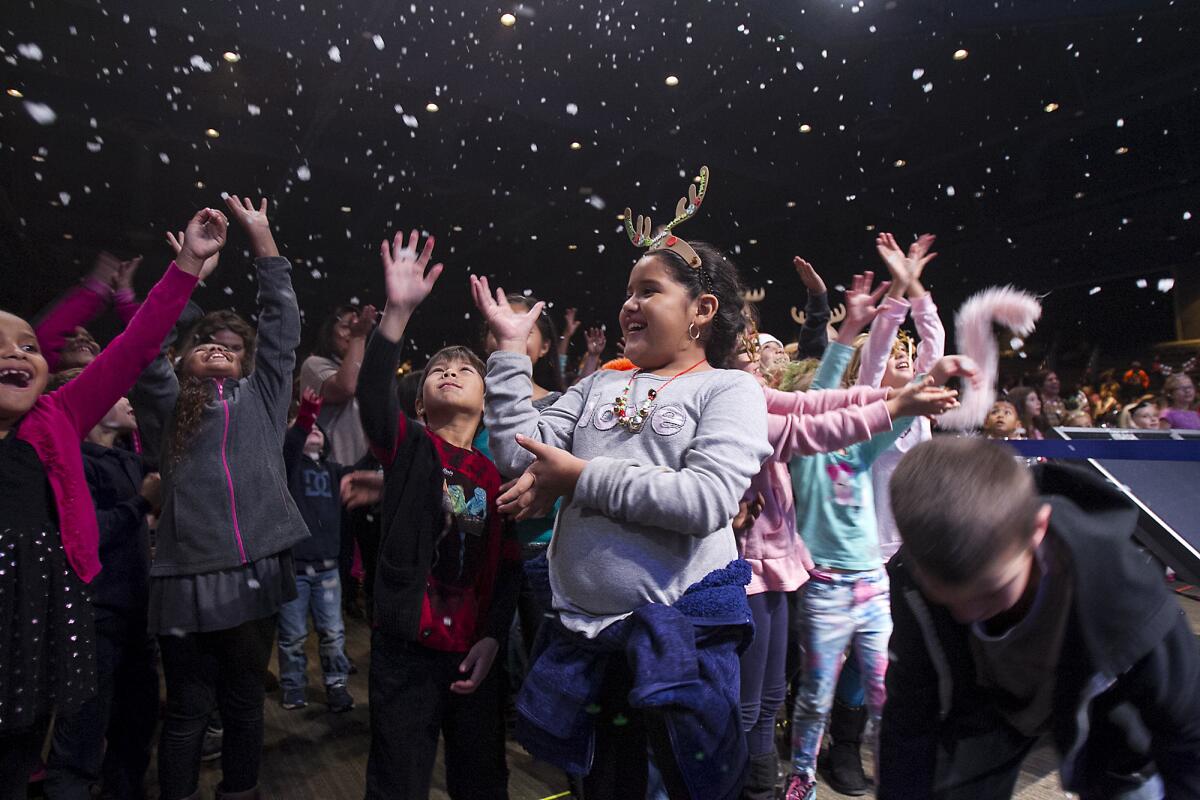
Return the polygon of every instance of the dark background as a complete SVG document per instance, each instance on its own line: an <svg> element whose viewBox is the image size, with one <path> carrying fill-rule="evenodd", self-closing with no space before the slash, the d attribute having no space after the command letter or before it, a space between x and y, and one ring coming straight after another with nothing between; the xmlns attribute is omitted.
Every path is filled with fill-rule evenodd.
<svg viewBox="0 0 1200 800"><path fill-rule="evenodd" d="M1172 270L1195 271L1200 242L1196 181L1200 166L1200 12L1195 2L866 0L860 5L834 0L552 2L502 6L471 2L196 2L15 0L6 4L0 32L0 86L23 92L23 99L0 94L0 248L4 306L29 316L86 270L99 247L148 256L138 286L146 289L170 257L162 237L202 205L220 206L219 191L269 196L280 247L292 259L309 338L326 312L345 300L382 301L378 243L399 225L433 232L448 270L412 328L419 354L477 335L465 283L469 270L498 276L508 290L532 290L563 308L577 305L585 322L614 324L633 250L615 217L626 206L665 222L701 163L712 169L711 192L701 214L679 232L731 249L749 287L765 287L764 328L791 338L790 306L804 303L790 255L809 257L832 286L877 263L873 233L889 229L905 242L923 230L939 233L939 253L926 275L950 327L953 309L976 288L1007 282L1048 295L1044 325L1028 346L1032 362L1051 349L1067 361L1128 351L1173 338L1171 295L1155 288ZM253 290L241 235L235 235L201 303L253 312ZM52 108L56 121L40 125L27 110L28 101ZM519 17L512 29L498 23L506 10Z"/></svg>

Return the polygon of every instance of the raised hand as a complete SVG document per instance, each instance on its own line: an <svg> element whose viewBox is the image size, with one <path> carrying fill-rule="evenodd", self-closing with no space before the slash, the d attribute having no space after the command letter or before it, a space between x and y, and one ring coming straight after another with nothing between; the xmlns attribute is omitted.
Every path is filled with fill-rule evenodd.
<svg viewBox="0 0 1200 800"><path fill-rule="evenodd" d="M577 318L577 309L573 308L567 308L565 314L562 337L566 340L570 340L581 326L581 322Z"/></svg>
<svg viewBox="0 0 1200 800"><path fill-rule="evenodd" d="M891 233L884 232L877 235L875 242L877 252L887 268L891 277L891 289L890 296L902 298L912 277L907 257Z"/></svg>
<svg viewBox="0 0 1200 800"><path fill-rule="evenodd" d="M541 300L527 311L520 314L512 309L502 288L498 286L493 297L486 277L471 275L470 280L471 291L477 307L481 311L501 350L520 353L527 353L527 340L545 305Z"/></svg>
<svg viewBox="0 0 1200 800"><path fill-rule="evenodd" d="M133 290L133 279L143 260L143 256L138 256L133 259L119 262L117 271L112 284L114 290Z"/></svg>
<svg viewBox="0 0 1200 800"><path fill-rule="evenodd" d="M845 315L838 333L838 341L851 346L854 338L872 322L879 312L878 304L889 287L890 283L884 282L872 291L874 274L871 270L854 276L851 283L845 294Z"/></svg>
<svg viewBox="0 0 1200 800"><path fill-rule="evenodd" d="M403 232L397 231L391 243L384 239L381 245L381 259L384 269L388 308L401 310L411 313L429 294L444 268L440 262L429 269L429 265L435 242L434 236L428 237L422 250L418 254L419 232L413 229L406 245Z"/></svg>
<svg viewBox="0 0 1200 800"><path fill-rule="evenodd" d="M920 283L924 268L930 261L938 255L936 252L928 252L937 238L931 234L923 234L908 248L907 263L910 274L910 284L908 288L911 297L920 286L920 294L924 294L924 290Z"/></svg>
<svg viewBox="0 0 1200 800"><path fill-rule="evenodd" d="M793 263L795 268L803 284L811 295L827 294L827 288L823 280L812 265L804 259L798 256L794 256Z"/></svg>
<svg viewBox="0 0 1200 800"><path fill-rule="evenodd" d="M374 305L366 305L356 314L352 314L348 324L350 338L364 338L369 335L374 326L377 322L379 317L379 313Z"/></svg>
<svg viewBox="0 0 1200 800"><path fill-rule="evenodd" d="M204 261L199 276L199 280L204 283L218 265L219 261L219 252ZM186 237L185 233L181 231L174 235L169 230L166 234L167 241L177 255L181 252Z"/></svg>
<svg viewBox="0 0 1200 800"><path fill-rule="evenodd" d="M260 257L278 256L279 252L273 238L267 213L268 203L266 198L261 199L259 207L256 209L249 197L243 198L230 194L225 197L225 202L232 215L238 222L250 239L255 256Z"/></svg>
<svg viewBox="0 0 1200 800"><path fill-rule="evenodd" d="M937 416L958 406L957 391L935 386L932 377L927 377L909 384L894 394L887 402L888 409L893 419L901 417Z"/></svg>
<svg viewBox="0 0 1200 800"><path fill-rule="evenodd" d="M606 335L604 331L601 327L596 326L588 329L585 333L585 337L587 345L587 353L592 356L598 357L602 355L606 347L607 343Z"/></svg>
<svg viewBox="0 0 1200 800"><path fill-rule="evenodd" d="M199 276L207 259L215 257L227 241L228 229L228 220L221 212L210 208L204 208L197 212L189 222L176 259L177 265L186 272Z"/></svg>
<svg viewBox="0 0 1200 800"><path fill-rule="evenodd" d="M101 251L97 256L88 278L111 288L116 279L121 263L116 256L106 251Z"/></svg>

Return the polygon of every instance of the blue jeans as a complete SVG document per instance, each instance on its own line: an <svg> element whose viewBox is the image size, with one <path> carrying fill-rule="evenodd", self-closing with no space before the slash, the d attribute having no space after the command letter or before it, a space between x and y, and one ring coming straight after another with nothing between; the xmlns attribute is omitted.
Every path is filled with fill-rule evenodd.
<svg viewBox="0 0 1200 800"><path fill-rule="evenodd" d="M308 632L308 619L310 611L319 639L319 654L326 687L346 683L350 665L345 654L345 630L342 614L341 583L337 567L321 571L312 570L298 573L296 577L297 598L283 605L278 618L280 685L285 691L305 688L307 663L305 648Z"/></svg>
<svg viewBox="0 0 1200 800"><path fill-rule="evenodd" d="M796 694L792 730L793 772L810 775L815 773L816 760L844 654L848 646L853 645L852 658L857 658L864 686L869 717L876 733L885 697L884 677L888 661L887 648L892 629L888 577L882 569L851 573L836 573L814 570L810 579L799 591L804 666Z"/></svg>

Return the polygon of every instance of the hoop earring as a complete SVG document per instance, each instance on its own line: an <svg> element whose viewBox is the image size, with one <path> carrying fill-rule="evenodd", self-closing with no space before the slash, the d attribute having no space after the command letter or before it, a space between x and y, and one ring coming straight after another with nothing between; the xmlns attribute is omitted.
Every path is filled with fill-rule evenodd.
<svg viewBox="0 0 1200 800"><path fill-rule="evenodd" d="M688 331L688 335L691 340L696 341L700 338L700 330L693 321L692 323L689 324Z"/></svg>

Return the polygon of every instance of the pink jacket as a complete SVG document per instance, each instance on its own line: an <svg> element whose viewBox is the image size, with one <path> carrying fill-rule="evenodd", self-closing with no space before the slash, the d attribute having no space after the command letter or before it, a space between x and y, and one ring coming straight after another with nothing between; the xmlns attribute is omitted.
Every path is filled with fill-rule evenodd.
<svg viewBox="0 0 1200 800"><path fill-rule="evenodd" d="M98 526L91 495L84 475L80 442L111 408L134 384L140 374L157 356L163 341L180 314L197 282L197 277L180 270L173 262L123 332L114 339L78 377L57 390L42 396L19 423L16 436L33 447L45 467L55 500L64 550L73 569L83 581L90 582L101 569L98 550Z"/></svg>
<svg viewBox="0 0 1200 800"><path fill-rule="evenodd" d="M77 326L85 326L103 312L111 297L115 310L123 323L128 324L138 309L139 305L132 290L124 289L114 292L105 284L89 276L79 285L67 291L63 297L48 307L34 328L41 350L51 372L57 371L61 350L67 337L73 334Z"/></svg>
<svg viewBox="0 0 1200 800"><path fill-rule="evenodd" d="M764 499L763 511L750 528L738 534L739 553L752 567L752 578L746 593L754 594L766 591L793 591L806 581L813 563L801 538L796 532L794 498L787 464L793 456L835 450L892 428L886 405L887 390L864 387L850 389L791 393L765 388L768 410L768 437L774 451L753 481L745 497L753 499L760 492Z"/></svg>

